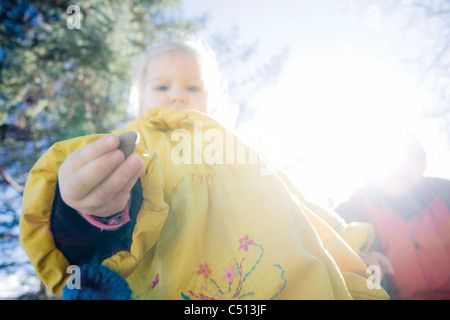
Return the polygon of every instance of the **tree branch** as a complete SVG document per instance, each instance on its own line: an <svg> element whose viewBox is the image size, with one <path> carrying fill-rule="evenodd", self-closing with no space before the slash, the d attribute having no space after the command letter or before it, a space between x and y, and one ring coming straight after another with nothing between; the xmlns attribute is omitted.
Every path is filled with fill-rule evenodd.
<svg viewBox="0 0 450 320"><path fill-rule="evenodd" d="M9 174L5 172L2 166L0 164L0 175L4 178L6 182L16 189L19 193L23 194L24 189L23 188L23 187L18 184Z"/></svg>

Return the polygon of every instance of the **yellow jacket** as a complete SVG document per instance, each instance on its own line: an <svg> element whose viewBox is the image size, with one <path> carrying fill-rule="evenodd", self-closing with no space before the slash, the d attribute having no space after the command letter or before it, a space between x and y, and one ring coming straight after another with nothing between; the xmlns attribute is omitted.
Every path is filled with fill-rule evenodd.
<svg viewBox="0 0 450 320"><path fill-rule="evenodd" d="M275 299L388 299L386 292L369 285L369 274L365 265L356 253L373 235L366 225L348 226L318 207L314 209L288 181L270 169L262 159L212 119L202 113L190 110L151 109L145 116L129 123L125 128L114 133L135 130L141 135L136 151L144 157L145 168L140 177L143 191L143 200L133 232L130 250L118 252L102 262L125 278L133 292L134 298L143 299ZM56 143L35 165L31 171L25 188L20 226L21 242L39 276L53 293L60 295L70 274L66 273L69 262L56 246L51 233L51 216L59 166L70 153L96 139L99 134Z"/></svg>

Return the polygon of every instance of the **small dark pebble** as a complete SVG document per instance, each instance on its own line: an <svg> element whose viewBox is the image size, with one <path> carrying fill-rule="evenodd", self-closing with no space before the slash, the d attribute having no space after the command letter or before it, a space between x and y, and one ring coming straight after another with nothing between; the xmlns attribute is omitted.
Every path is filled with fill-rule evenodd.
<svg viewBox="0 0 450 320"><path fill-rule="evenodd" d="M134 150L139 138L139 134L137 132L133 131L128 131L118 136L120 143L118 149L122 151L124 153L125 157L125 158L132 154Z"/></svg>

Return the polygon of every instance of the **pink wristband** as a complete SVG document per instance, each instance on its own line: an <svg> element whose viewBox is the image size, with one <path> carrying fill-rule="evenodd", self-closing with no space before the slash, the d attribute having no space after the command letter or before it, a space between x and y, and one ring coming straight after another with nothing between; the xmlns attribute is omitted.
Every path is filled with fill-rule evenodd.
<svg viewBox="0 0 450 320"><path fill-rule="evenodd" d="M125 224L130 221L129 212L129 203L127 202L126 206L121 212L117 213L112 216L108 217L100 217L87 214L77 211L81 216L92 225L101 229L101 231L106 230L115 230L119 228Z"/></svg>

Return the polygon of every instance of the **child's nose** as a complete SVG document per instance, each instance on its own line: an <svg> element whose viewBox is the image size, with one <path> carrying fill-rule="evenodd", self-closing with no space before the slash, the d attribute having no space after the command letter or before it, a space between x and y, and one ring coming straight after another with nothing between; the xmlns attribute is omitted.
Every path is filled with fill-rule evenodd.
<svg viewBox="0 0 450 320"><path fill-rule="evenodd" d="M186 104L187 102L187 97L184 91L180 89L173 89L171 93L171 97L170 98L172 103L181 103Z"/></svg>

